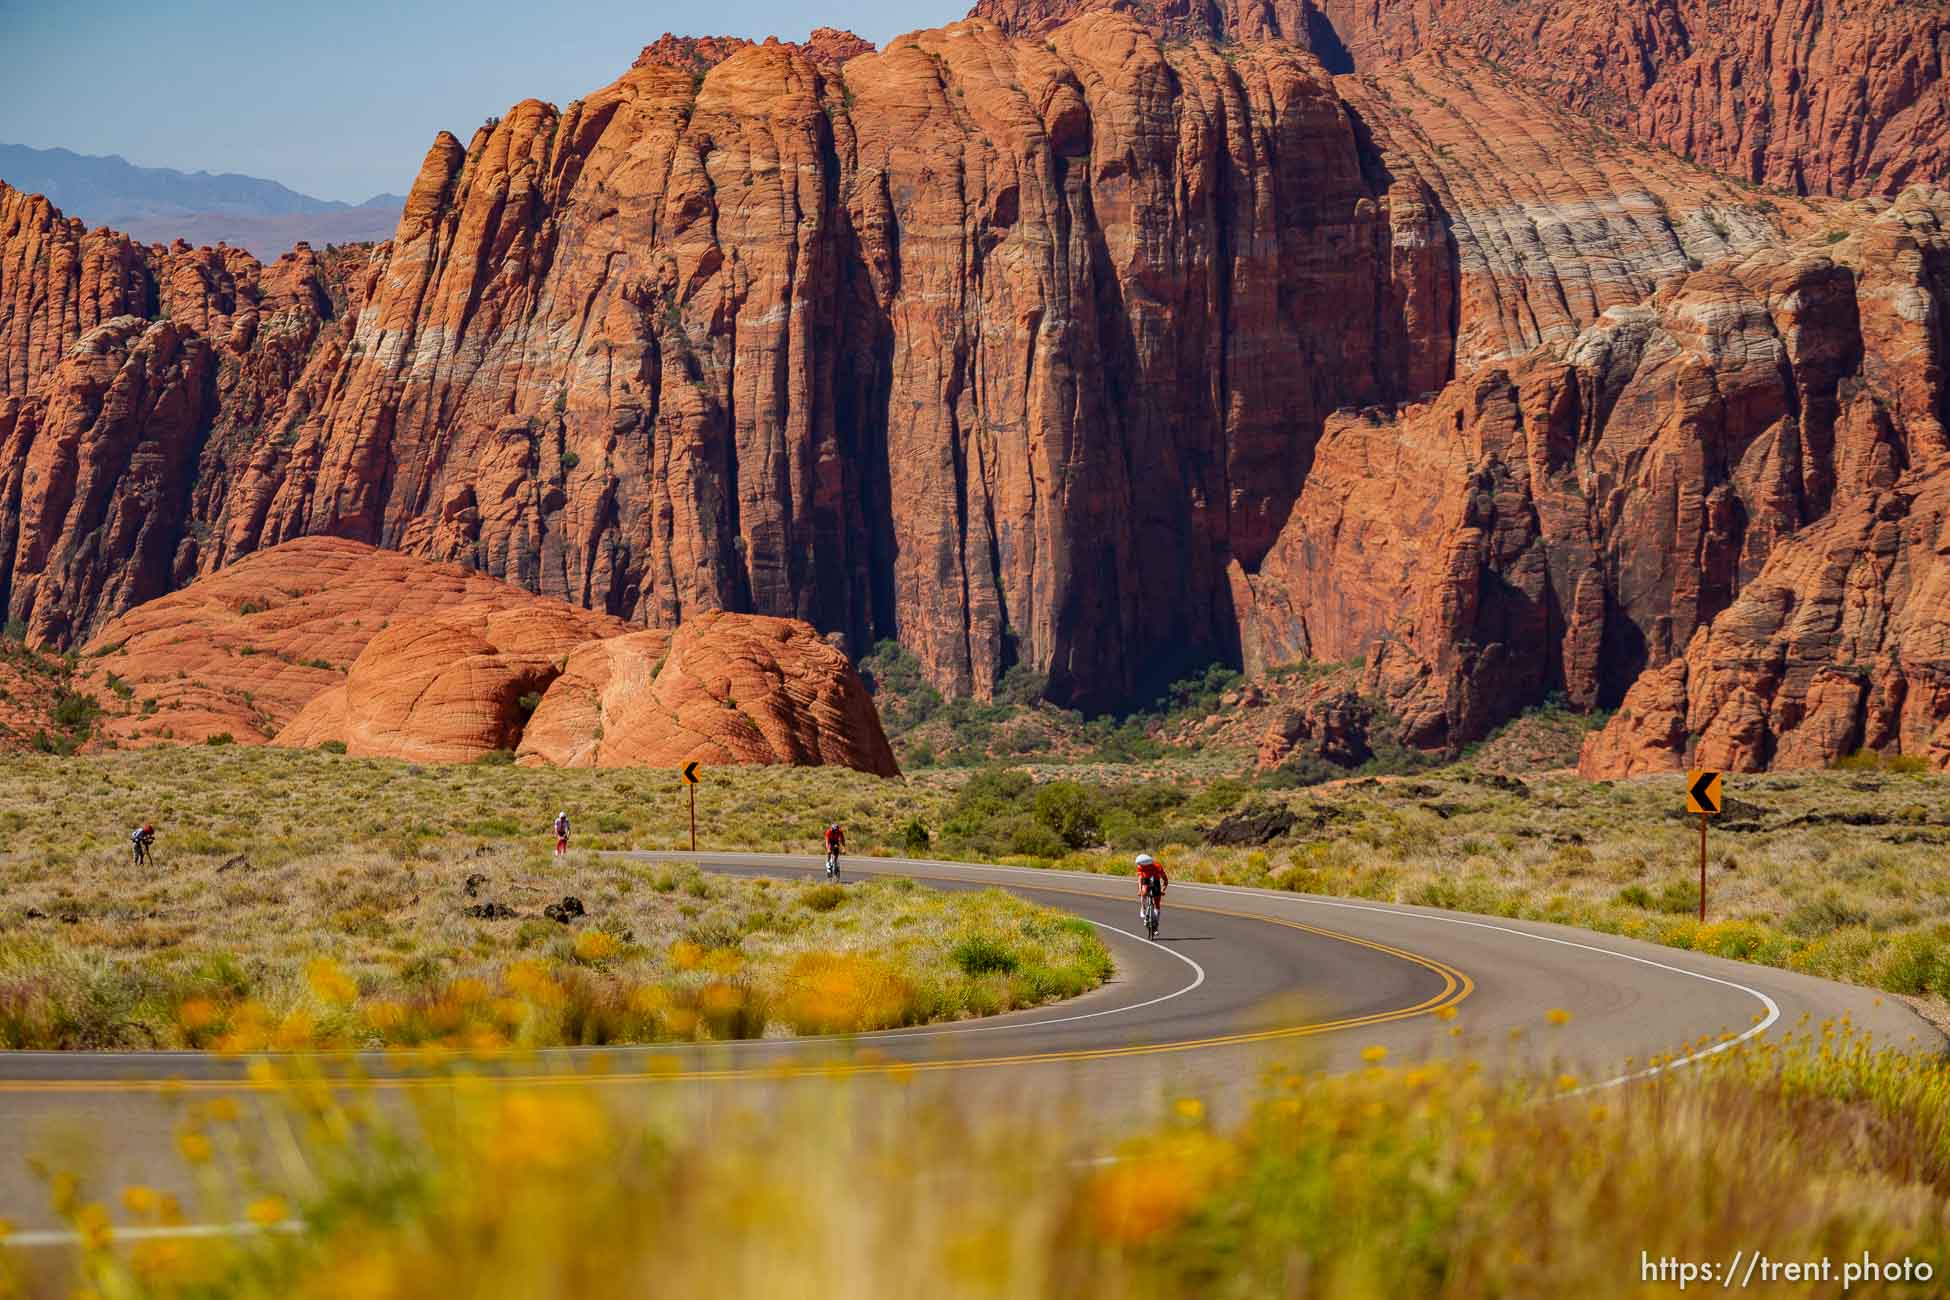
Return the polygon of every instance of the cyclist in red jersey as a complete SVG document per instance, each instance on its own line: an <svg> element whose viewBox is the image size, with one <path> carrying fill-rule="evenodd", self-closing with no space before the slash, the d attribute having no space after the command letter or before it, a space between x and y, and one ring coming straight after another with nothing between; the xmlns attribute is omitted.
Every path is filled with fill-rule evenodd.
<svg viewBox="0 0 1950 1300"><path fill-rule="evenodd" d="M1134 858L1141 902L1140 919L1143 918L1142 900L1148 896L1155 901L1161 919L1162 913L1162 897L1169 884L1169 876L1149 853L1140 853Z"/></svg>

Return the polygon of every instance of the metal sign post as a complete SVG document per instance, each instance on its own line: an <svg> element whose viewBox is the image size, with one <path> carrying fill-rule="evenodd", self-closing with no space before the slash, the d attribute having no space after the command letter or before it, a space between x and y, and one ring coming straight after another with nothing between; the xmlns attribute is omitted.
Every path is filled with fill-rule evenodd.
<svg viewBox="0 0 1950 1300"><path fill-rule="evenodd" d="M1722 808L1722 776L1719 771L1695 770L1689 773L1686 805L1687 811L1697 814L1700 820L1699 875L1699 921L1704 925L1706 918L1707 878L1707 833L1709 816L1718 814Z"/></svg>
<svg viewBox="0 0 1950 1300"><path fill-rule="evenodd" d="M696 827L695 792L700 780L698 770L700 765L698 761L692 760L685 765L681 771L682 778L686 784L689 795L690 846L692 852L696 852Z"/></svg>

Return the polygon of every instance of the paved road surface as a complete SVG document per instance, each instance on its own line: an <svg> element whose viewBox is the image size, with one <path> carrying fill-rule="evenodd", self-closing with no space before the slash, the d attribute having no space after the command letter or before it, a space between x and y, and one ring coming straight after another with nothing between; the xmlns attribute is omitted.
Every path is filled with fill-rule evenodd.
<svg viewBox="0 0 1950 1300"><path fill-rule="evenodd" d="M861 1037L847 1067L866 1077L894 1065L957 1090L957 1099L1057 1106L1104 1124L1124 1123L1134 1108L1195 1091L1223 1114L1235 1113L1268 1063L1332 1070L1358 1067L1363 1048L1385 1046L1394 1062L1461 1050L1490 1062L1574 1073L1591 1088L1626 1086L1654 1054L1709 1052L1725 1039L1844 1016L1880 1040L1940 1052L1945 1038L1902 1005L1868 990L1562 927L1415 908L1178 882L1171 888L1158 941L1142 938L1131 880L1121 877L893 859L847 859L846 876L908 875L947 890L999 886L1092 920L1113 950L1119 975L1103 989L1059 1005L976 1022ZM108 1189L133 1181L180 1185L170 1142L182 1096L252 1092L238 1062L193 1053L0 1053L0 1215L27 1229L50 1227L42 1192L23 1167L28 1152L54 1148ZM709 1089L713 1097L793 1086L791 1066L835 1059L832 1044L756 1040L706 1048L604 1049L604 1087L624 1099L648 1089ZM711 870L745 874L818 875L820 860L766 854L631 854L642 861L689 859ZM513 1077L557 1074L592 1051L546 1052L504 1068ZM396 1074L383 1057L359 1057L383 1093L425 1093L427 1082ZM1571 1012L1568 1024L1549 1024L1553 1008ZM1448 1006L1459 1013L1447 1023L1433 1013Z"/></svg>

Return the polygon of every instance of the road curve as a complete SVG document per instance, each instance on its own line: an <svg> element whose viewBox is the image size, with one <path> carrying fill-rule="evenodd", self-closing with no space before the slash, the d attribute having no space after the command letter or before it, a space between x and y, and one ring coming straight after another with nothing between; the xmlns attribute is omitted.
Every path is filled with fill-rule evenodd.
<svg viewBox="0 0 1950 1300"><path fill-rule="evenodd" d="M1851 986L1564 927L1403 906L1184 882L1173 884L1157 942L1141 937L1132 882L1125 877L907 859L847 859L846 878L905 875L949 891L1000 886L1097 924L1117 963L1118 976L1099 991L1053 1006L983 1020L860 1036L838 1060L831 1042L768 1039L700 1047L565 1049L510 1060L501 1069L514 1078L558 1082L567 1064L602 1055L603 1086L791 1087L793 1073L923 1073L978 1099L1062 1098L1064 1106L1120 1123L1135 1105L1194 1090L1223 1114L1235 1112L1270 1063L1333 1071L1358 1067L1369 1048L1386 1048L1393 1062L1462 1051L1489 1063L1575 1074L1586 1089L1626 1086L1658 1055L1684 1062L1746 1036L1843 1017L1878 1040L1921 1051L1945 1051L1945 1037L1897 1001ZM178 1182L170 1146L179 1095L254 1091L237 1061L204 1054L0 1052L0 1215L28 1228L47 1223L40 1190L24 1172L24 1157L50 1143L81 1143L101 1185ZM819 860L762 853L630 853L638 861L692 861L709 870L743 874L817 876ZM381 1091L439 1087L377 1054L354 1054Z"/></svg>

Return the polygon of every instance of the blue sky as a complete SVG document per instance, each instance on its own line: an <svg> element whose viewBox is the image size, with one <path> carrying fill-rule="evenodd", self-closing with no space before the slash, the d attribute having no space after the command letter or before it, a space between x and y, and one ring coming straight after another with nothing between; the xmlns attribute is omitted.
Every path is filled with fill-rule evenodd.
<svg viewBox="0 0 1950 1300"><path fill-rule="evenodd" d="M464 138L486 118L531 95L561 104L606 84L627 68L640 48L664 32L800 39L816 24L848 28L881 45L892 35L960 18L974 0L814 0L716 0L708 5L590 3L586 0L505 0L306 3L209 3L204 0L0 0L0 141L122 156L139 165L238 172L270 178L319 197L355 201L406 189L436 131L445 128Z"/></svg>

